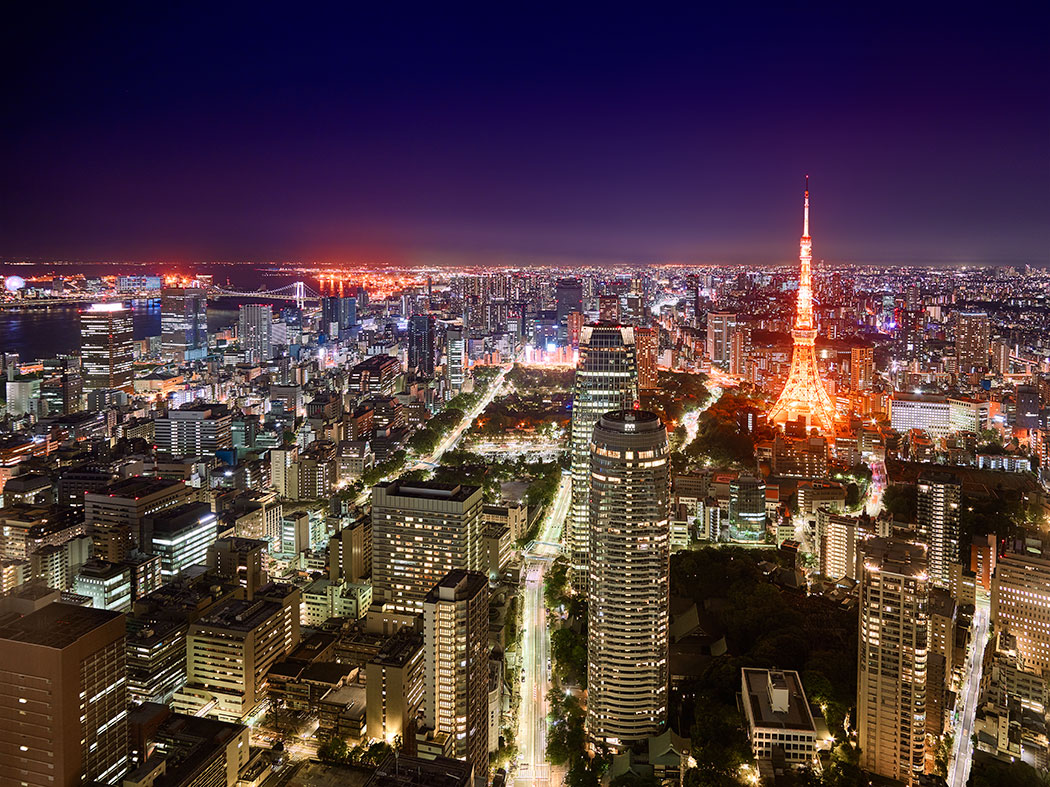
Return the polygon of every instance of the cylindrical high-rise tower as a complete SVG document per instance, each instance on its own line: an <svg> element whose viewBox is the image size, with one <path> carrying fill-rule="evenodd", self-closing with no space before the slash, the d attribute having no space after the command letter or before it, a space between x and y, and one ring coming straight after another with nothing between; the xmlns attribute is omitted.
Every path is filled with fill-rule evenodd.
<svg viewBox="0 0 1050 787"><path fill-rule="evenodd" d="M588 499L590 491L589 446L593 430L602 414L615 410L630 409L638 398L638 377L634 328L605 323L584 326L581 331L578 363L574 380L570 444L572 483L571 506L567 520L566 544L570 555L572 582L578 592L586 593L589 543L589 514Z"/></svg>
<svg viewBox="0 0 1050 787"><path fill-rule="evenodd" d="M669 500L668 442L665 427L657 415L646 411L620 410L603 415L594 429L590 447L590 561L588 603L588 683L587 728L591 740L604 742L614 750L657 733L666 719L668 686Z"/></svg>

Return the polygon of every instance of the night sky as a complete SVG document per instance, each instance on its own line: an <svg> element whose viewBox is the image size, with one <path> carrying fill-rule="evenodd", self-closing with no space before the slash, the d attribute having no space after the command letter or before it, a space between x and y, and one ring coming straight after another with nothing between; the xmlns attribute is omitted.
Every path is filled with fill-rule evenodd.
<svg viewBox="0 0 1050 787"><path fill-rule="evenodd" d="M431 4L425 13L405 4L365 4L390 10L307 15L295 4L269 10L146 3L128 6L83 4L53 14L5 20L2 36L4 122L0 128L0 259L169 260L310 260L357 262L786 262L797 256L803 174L811 174L815 258L838 262L1050 262L1050 11L1044 2L1017 16L1004 6L941 4L937 13L881 3L761 12L758 7L677 14L640 2L628 13L494 2L469 12L450 4Z"/></svg>

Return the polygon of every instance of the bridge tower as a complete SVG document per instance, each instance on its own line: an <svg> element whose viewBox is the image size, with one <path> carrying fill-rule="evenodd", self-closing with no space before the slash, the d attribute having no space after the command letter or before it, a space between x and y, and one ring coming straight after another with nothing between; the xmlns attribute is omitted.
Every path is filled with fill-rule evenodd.
<svg viewBox="0 0 1050 787"><path fill-rule="evenodd" d="M297 281L294 285L294 294L297 307L301 310L304 308L305 302L305 283L302 281Z"/></svg>

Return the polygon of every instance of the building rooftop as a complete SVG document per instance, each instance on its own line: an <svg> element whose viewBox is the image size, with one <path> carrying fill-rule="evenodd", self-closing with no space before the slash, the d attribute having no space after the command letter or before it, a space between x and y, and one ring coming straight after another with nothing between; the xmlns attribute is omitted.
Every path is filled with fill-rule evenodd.
<svg viewBox="0 0 1050 787"><path fill-rule="evenodd" d="M916 576L925 575L928 567L927 548L920 543L892 537L875 537L864 542L861 548L864 555L865 564L875 566L880 570L907 576Z"/></svg>
<svg viewBox="0 0 1050 787"><path fill-rule="evenodd" d="M245 632L250 631L274 615L280 612L282 605L273 601L264 601L230 600L220 605L220 607L206 614L197 622L196 626L219 628Z"/></svg>
<svg viewBox="0 0 1050 787"><path fill-rule="evenodd" d="M123 618L123 613L55 602L16 620L9 622L0 629L0 639L38 645L58 649L68 647L97 628L117 618Z"/></svg>
<svg viewBox="0 0 1050 787"><path fill-rule="evenodd" d="M146 476L135 476L119 480L95 492L89 492L85 494L97 497L105 496L123 498L138 499L166 491L176 486L185 486L182 482Z"/></svg>
<svg viewBox="0 0 1050 787"><path fill-rule="evenodd" d="M367 787L465 787L471 783L473 774L473 766L467 762L441 757L429 759L400 755L390 755L377 768L374 775L367 783Z"/></svg>
<svg viewBox="0 0 1050 787"><path fill-rule="evenodd" d="M412 658L423 646L423 636L409 628L401 628L384 642L376 656L371 659L370 663L381 666L402 667L409 662Z"/></svg>
<svg viewBox="0 0 1050 787"><path fill-rule="evenodd" d="M187 503L158 513L152 517L152 529L154 536L162 534L170 535L193 529L203 525L217 526L216 517L212 512L210 506L204 503Z"/></svg>
<svg viewBox="0 0 1050 787"><path fill-rule="evenodd" d="M750 707L750 716L756 727L762 727L815 732L815 726L798 673L791 670L770 670L744 668L742 672L743 701Z"/></svg>
<svg viewBox="0 0 1050 787"><path fill-rule="evenodd" d="M477 486L423 481L405 482L395 480L377 486L391 496L405 497L418 499L441 500L455 502L464 502L481 489Z"/></svg>

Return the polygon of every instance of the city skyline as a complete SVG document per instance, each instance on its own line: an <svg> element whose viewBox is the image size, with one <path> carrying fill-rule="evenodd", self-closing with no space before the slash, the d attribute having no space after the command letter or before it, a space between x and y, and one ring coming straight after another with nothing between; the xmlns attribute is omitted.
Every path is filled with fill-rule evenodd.
<svg viewBox="0 0 1050 787"><path fill-rule="evenodd" d="M0 258L168 261L290 259L370 263L776 263L791 260L791 222L782 210L807 172L813 176L823 228L818 262L1048 264L1049 260L1050 110L1035 97L1049 77L1037 30L1045 29L1045 8L1023 19L913 8L906 25L852 11L742 13L704 9L656 20L563 13L555 26L540 16L386 19L382 14L280 18L217 12L206 23L156 8L121 14L71 12L60 20L23 14L7 56L23 78L15 84L3 133L11 190L20 196L0 210Z"/></svg>

